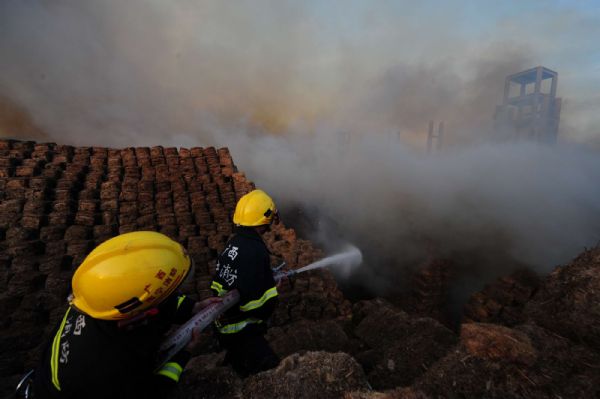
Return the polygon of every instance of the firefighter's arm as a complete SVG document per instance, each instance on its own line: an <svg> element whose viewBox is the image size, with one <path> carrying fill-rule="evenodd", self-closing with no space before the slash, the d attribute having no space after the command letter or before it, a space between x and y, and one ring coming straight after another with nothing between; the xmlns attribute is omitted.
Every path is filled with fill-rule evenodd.
<svg viewBox="0 0 600 399"><path fill-rule="evenodd" d="M164 395L168 392L177 384L184 369L191 356L191 354L187 347L185 347L166 363L154 372L154 389L157 396ZM175 307L174 322L178 324L183 323L189 319L193 313L195 302L183 294L175 296Z"/></svg>
<svg viewBox="0 0 600 399"><path fill-rule="evenodd" d="M247 318L255 318L267 321L275 310L277 303L277 291L276 287L273 287L267 290L266 290L263 296L257 300L249 302L245 304L240 306L240 309L244 314Z"/></svg>
<svg viewBox="0 0 600 399"><path fill-rule="evenodd" d="M178 353L171 359L157 370L154 377L154 385L156 397L164 397L178 383L184 368L191 357L191 355L186 348Z"/></svg>
<svg viewBox="0 0 600 399"><path fill-rule="evenodd" d="M185 295L182 294L177 296L176 301L176 306L175 315L173 321L176 324L183 324L193 316L196 312L194 311L196 302Z"/></svg>

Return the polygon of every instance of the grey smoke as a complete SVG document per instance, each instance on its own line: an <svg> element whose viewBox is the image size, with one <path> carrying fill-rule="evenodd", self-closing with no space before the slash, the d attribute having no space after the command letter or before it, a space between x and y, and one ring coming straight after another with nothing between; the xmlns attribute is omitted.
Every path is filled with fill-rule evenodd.
<svg viewBox="0 0 600 399"><path fill-rule="evenodd" d="M579 147L549 147L530 143L486 144L463 148L450 149L435 156L427 156L397 142L366 138L341 146L324 133L308 144L304 137L292 135L284 138L254 139L253 144L247 143L240 137L234 142L233 151L250 175L261 175L260 184L284 203L302 203L306 209L317 208L335 222L338 233L375 254L380 271L394 272L393 265L413 265L424 259L433 248L440 257L467 257L482 262L475 266L485 279L506 273L518 266L528 266L543 274L558 264L567 261L586 247L596 244L600 239L600 158L596 152ZM243 148L255 148L250 156L244 156Z"/></svg>
<svg viewBox="0 0 600 399"><path fill-rule="evenodd" d="M53 141L75 145L128 146L229 146L238 165L254 181L273 194L283 208L297 205L322 219L320 242L324 245L335 241L332 236L352 241L368 253L372 269L384 282L402 266L415 266L431 252L473 263L476 271L489 278L522 264L544 272L600 240L600 157L589 148L598 147L597 81L593 58L600 25L597 13L544 6L515 20L501 19L475 34L464 34L475 21L460 6L443 9L416 4L379 3L368 6L342 2L314 4L289 1L144 1L4 0L0 4L0 97L8 99ZM488 143L494 106L500 102L505 75L543 63L559 72L559 93L565 97L560 147L545 147L524 143L493 145ZM425 129L430 119L447 122L447 148L435 156L424 157ZM0 124L0 135L32 139L30 133Z"/></svg>

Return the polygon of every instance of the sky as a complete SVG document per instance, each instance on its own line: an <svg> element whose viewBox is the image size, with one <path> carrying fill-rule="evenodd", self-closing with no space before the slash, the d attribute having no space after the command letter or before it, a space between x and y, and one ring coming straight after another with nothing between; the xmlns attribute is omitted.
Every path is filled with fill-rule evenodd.
<svg viewBox="0 0 600 399"><path fill-rule="evenodd" d="M544 273L600 241L600 156L600 45L600 1L407 1L161 0L1 0L0 5L0 136L77 145L94 145L120 148L132 146L228 146L238 167L276 198L282 209L297 205L333 223L314 237L323 245L342 235L366 252L366 259L386 281L400 267L418 264L435 245L440 255L466 259L486 280L524 264ZM558 95L563 99L558 146L551 147L525 143L489 144L495 106L501 103L505 76L540 65L558 72ZM445 122L444 149L434 157L424 154L428 121Z"/></svg>
<svg viewBox="0 0 600 399"><path fill-rule="evenodd" d="M200 130L216 130L205 126L208 119L228 128L254 127L277 134L296 126L308 131L325 124L336 130L404 134L407 140L421 141L429 119L445 120L456 142L476 140L490 126L495 104L500 103L504 76L539 64L559 72L559 94L564 100L561 127L561 140L596 145L598 137L596 108L600 100L600 52L595 38L600 37L600 8L597 1L449 1L302 1L159 1L155 0L109 1L79 1L4 0L0 6L0 102L20 110L36 126L54 136L59 133L73 142L88 143L95 141L82 132L103 130L103 139L121 143L164 137L166 131L208 139ZM4 136L18 134L5 127L1 132Z"/></svg>

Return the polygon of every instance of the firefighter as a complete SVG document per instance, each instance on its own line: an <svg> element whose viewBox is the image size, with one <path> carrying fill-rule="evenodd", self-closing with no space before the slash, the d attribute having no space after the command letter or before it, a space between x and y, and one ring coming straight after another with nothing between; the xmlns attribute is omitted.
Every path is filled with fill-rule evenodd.
<svg viewBox="0 0 600 399"><path fill-rule="evenodd" d="M151 398L164 397L178 381L184 367L199 343L199 333L195 332L192 342L159 369L155 369L155 355L164 335L173 323L182 323L209 304L221 300L213 297L199 303L174 292L193 272L192 263L182 245L157 232L142 231L124 234L106 241L93 250L78 268L72 279L72 293L69 299L69 307L51 336L36 370L33 383L35 398Z"/></svg>
<svg viewBox="0 0 600 399"><path fill-rule="evenodd" d="M238 289L240 296L240 302L228 311L215 322L218 338L221 345L227 351L224 362L231 365L238 374L243 377L274 367L279 363L279 359L272 350L264 337L267 321L276 307L278 294L270 264L270 253L261 236L269 230L271 224L279 221L278 212L272 199L262 190L255 190L240 198L236 206L233 219L235 225L234 234L227 243L225 248L218 258L215 277L210 287L218 296L222 296L232 289Z"/></svg>

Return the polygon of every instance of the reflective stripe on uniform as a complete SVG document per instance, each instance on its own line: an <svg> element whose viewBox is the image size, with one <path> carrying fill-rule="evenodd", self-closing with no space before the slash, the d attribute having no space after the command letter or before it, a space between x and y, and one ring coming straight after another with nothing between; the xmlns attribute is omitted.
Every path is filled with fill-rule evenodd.
<svg viewBox="0 0 600 399"><path fill-rule="evenodd" d="M51 361L51 368L52 382L56 389L60 391L61 390L58 375L59 349L60 351L60 339L66 323L67 318L71 308L69 307L66 312L63 318L59 328L53 340L52 348Z"/></svg>
<svg viewBox="0 0 600 399"><path fill-rule="evenodd" d="M178 382L183 370L183 368L178 364L174 362L169 362L162 366L156 373L157 374L162 375L176 382Z"/></svg>
<svg viewBox="0 0 600 399"><path fill-rule="evenodd" d="M182 295L178 297L177 305L177 309L179 309L179 308L185 299L186 298L185 295Z"/></svg>
<svg viewBox="0 0 600 399"><path fill-rule="evenodd" d="M226 294L229 291L225 289L224 289L222 285L216 281L213 281L210 288L216 291L218 296L222 296Z"/></svg>
<svg viewBox="0 0 600 399"><path fill-rule="evenodd" d="M240 310L244 312L259 308L268 300L278 295L277 289L276 287L272 287L263 294L261 298L254 300L250 301L244 305L239 307Z"/></svg>
<svg viewBox="0 0 600 399"><path fill-rule="evenodd" d="M251 324L259 324L263 322L261 319L249 318L237 323L221 326L217 326L220 333L225 334L229 334L236 333L240 331L248 325Z"/></svg>

